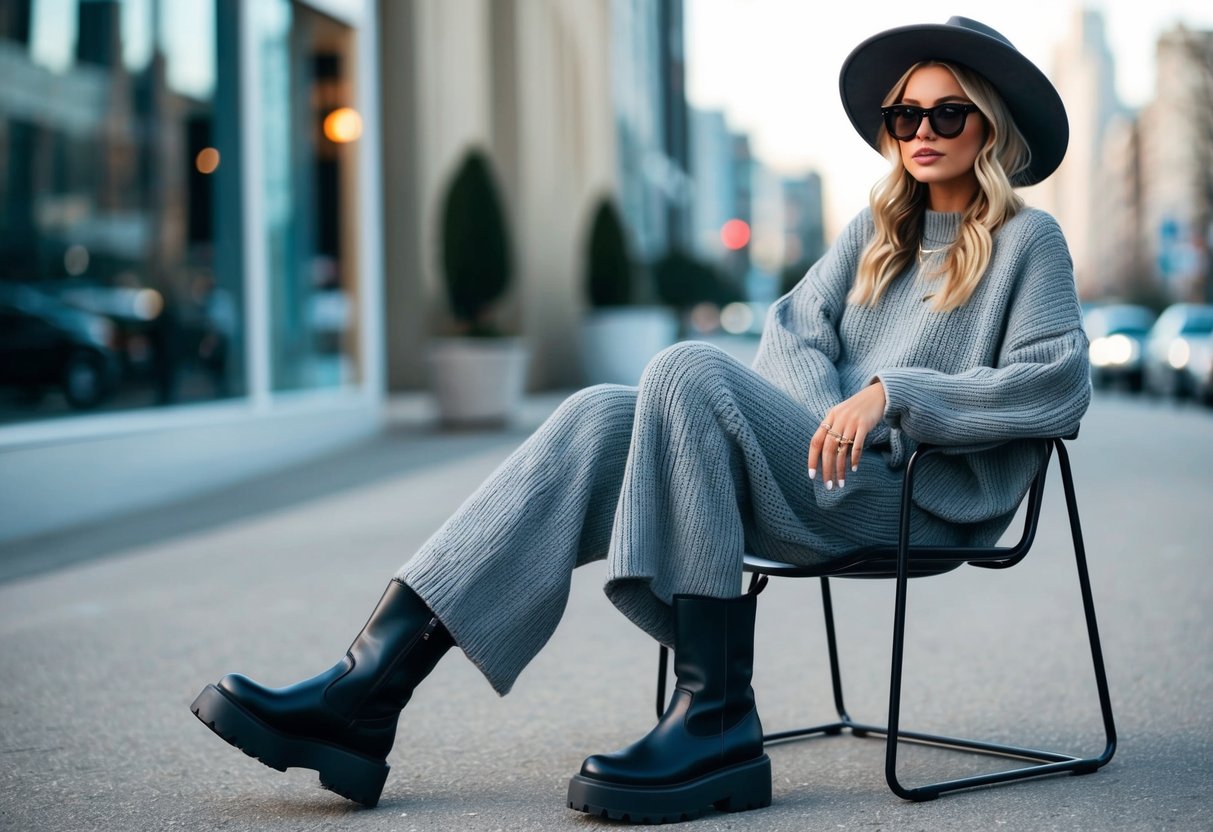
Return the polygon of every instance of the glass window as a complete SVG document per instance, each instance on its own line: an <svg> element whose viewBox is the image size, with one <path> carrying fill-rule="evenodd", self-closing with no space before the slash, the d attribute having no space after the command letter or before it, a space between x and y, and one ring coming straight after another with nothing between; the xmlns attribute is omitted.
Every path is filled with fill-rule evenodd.
<svg viewBox="0 0 1213 832"><path fill-rule="evenodd" d="M357 232L359 226L356 180L358 141L364 126L354 103L354 30L306 6L286 0L263 0L258 9L265 208L271 312L271 386L276 391L352 385L359 382Z"/></svg>
<svg viewBox="0 0 1213 832"><path fill-rule="evenodd" d="M237 131L235 32L215 7L231 0L5 0L0 10L0 208L0 424L76 413L210 400L244 394L239 178Z"/></svg>

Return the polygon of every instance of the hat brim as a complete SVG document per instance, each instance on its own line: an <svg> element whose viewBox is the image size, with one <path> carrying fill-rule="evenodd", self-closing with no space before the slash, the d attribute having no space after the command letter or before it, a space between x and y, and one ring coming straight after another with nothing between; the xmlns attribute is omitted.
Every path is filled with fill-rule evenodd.
<svg viewBox="0 0 1213 832"><path fill-rule="evenodd" d="M855 129L877 151L883 126L880 110L884 97L907 69L922 60L936 60L963 65L986 78L1000 93L1031 150L1031 165L1012 179L1012 185L1023 186L1038 183L1057 169L1065 154L1069 136L1068 120L1060 95L1042 72L1009 43L975 30L951 24L923 24L894 28L870 37L855 48L844 62L839 80L843 106Z"/></svg>

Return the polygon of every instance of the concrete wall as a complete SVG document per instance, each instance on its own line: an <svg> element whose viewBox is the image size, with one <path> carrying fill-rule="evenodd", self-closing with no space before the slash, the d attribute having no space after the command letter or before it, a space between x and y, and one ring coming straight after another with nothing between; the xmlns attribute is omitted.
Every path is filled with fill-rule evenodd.
<svg viewBox="0 0 1213 832"><path fill-rule="evenodd" d="M426 339L449 324L440 276L440 212L447 184L467 149L477 145L489 153L502 189L514 256L515 283L500 309L500 322L526 336L533 349L532 388L578 384L576 333L585 303L582 287L585 240L595 199L615 188L615 134L610 91L610 0L420 0L414 3L383 3L380 16L384 111L386 271L389 386L396 390L425 384L424 355Z"/></svg>

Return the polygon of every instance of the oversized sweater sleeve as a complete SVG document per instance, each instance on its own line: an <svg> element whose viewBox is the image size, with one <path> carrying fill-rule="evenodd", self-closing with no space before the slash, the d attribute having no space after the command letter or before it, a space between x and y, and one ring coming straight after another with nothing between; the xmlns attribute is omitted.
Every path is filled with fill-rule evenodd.
<svg viewBox="0 0 1213 832"><path fill-rule="evenodd" d="M917 441L948 445L968 445L1023 437L1065 435L1075 430L1090 401L1088 343L1083 330L1069 253L1059 227L1050 216L1037 212L1022 239L1025 247L994 366L979 366L954 374L913 367L888 369L877 373L887 394L885 421L890 427Z"/></svg>
<svg viewBox="0 0 1213 832"><path fill-rule="evenodd" d="M801 403L818 419L843 399L836 365L841 348L837 327L860 254L871 232L870 213L866 210L852 220L825 255L813 265L793 290L774 303L768 312L754 369Z"/></svg>

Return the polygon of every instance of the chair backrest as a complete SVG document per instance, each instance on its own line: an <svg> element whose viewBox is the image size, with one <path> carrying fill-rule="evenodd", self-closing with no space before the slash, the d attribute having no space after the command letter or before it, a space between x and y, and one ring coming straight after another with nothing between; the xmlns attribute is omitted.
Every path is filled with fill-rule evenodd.
<svg viewBox="0 0 1213 832"><path fill-rule="evenodd" d="M1041 439L1046 445L1046 452L1026 494L1026 509L1023 531L1018 541L1012 545L983 547L910 545L908 541L910 511L912 503L913 485L919 462L932 455L944 453L946 449L938 446L920 445L907 462L904 476L900 522L902 537L909 550L909 577L921 577L940 574L954 569L966 563L985 568L1001 569L1013 566L1022 560L1031 548L1037 532L1046 476L1055 446L1060 446L1061 438ZM821 565L807 566L779 562L747 553L744 559L745 571L783 577L819 577L890 578L896 576L899 544L882 544L859 549Z"/></svg>

